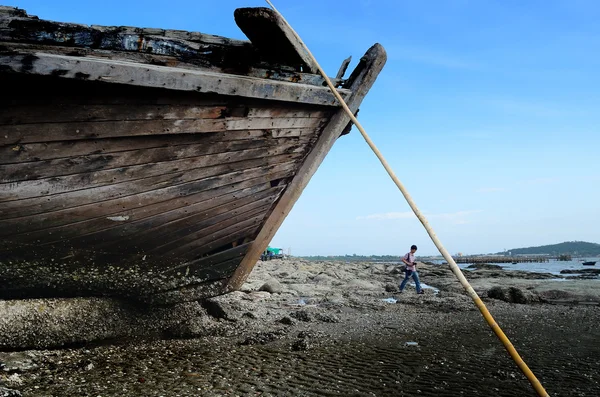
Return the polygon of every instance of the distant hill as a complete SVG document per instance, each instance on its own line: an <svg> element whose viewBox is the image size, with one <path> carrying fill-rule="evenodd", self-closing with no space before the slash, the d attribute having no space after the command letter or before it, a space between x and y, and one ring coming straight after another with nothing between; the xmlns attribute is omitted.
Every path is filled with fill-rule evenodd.
<svg viewBox="0 0 600 397"><path fill-rule="evenodd" d="M552 255L567 254L575 256L600 256L600 244L580 241L573 241L569 242L565 242L557 244L533 247L511 249L507 251L513 255L528 255L543 254ZM507 254L507 252L501 252L497 254Z"/></svg>

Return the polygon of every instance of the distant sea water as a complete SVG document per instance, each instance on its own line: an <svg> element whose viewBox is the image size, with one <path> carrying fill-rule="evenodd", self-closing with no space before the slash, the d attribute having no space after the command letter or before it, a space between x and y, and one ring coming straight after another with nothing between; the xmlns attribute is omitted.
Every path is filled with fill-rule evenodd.
<svg viewBox="0 0 600 397"><path fill-rule="evenodd" d="M551 260L547 262L528 262L514 264L506 263L498 263L498 265L507 270L518 270L530 272L549 273L559 275L561 270L576 270L600 268L600 257L590 257L588 258L579 258L568 261ZM587 262L590 261L597 263L593 266L586 266L582 265L583 262ZM459 264L460 269L465 269L472 264ZM445 260L436 260L432 263L440 264L445 263ZM570 276L577 274L568 274Z"/></svg>

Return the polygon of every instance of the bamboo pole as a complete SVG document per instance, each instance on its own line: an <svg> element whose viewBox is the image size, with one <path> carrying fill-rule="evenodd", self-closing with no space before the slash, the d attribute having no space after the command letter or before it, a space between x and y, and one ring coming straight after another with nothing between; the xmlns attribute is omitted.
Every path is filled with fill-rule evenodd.
<svg viewBox="0 0 600 397"><path fill-rule="evenodd" d="M315 64L320 74L322 75L330 89L370 147L383 165L385 169L399 189L415 214L426 230L436 247L449 264L450 268L482 314L488 324L500 340L516 364L526 377L539 396L544 397L550 397L539 381L520 356L508 338L494 319L481 299L472 287L452 257L442 244L425 217L421 212L407 190L395 174L385 159L335 88L328 77L306 45L297 33L275 7L270 0L265 0L278 15L296 37L302 47Z"/></svg>

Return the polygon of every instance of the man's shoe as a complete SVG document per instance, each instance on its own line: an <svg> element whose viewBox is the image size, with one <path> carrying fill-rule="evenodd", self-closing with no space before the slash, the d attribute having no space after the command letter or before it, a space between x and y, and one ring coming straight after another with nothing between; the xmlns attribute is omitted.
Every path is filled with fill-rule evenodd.
<svg viewBox="0 0 600 397"><path fill-rule="evenodd" d="M418 294L424 294L424 291L422 290L418 292L416 293Z"/></svg>

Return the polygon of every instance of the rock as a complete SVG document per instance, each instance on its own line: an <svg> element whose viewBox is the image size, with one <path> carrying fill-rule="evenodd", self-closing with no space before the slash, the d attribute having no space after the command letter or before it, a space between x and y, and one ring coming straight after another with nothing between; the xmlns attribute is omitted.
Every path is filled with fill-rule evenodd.
<svg viewBox="0 0 600 397"><path fill-rule="evenodd" d="M332 314L326 313L316 313L315 315L315 319L322 322L331 323L339 323L340 319L336 316Z"/></svg>
<svg viewBox="0 0 600 397"><path fill-rule="evenodd" d="M385 287L385 291L388 292L397 292L398 290L398 286L394 284L386 284Z"/></svg>
<svg viewBox="0 0 600 397"><path fill-rule="evenodd" d="M497 286L495 286L488 290L487 294L489 298L500 300L504 301L509 302L509 299L506 293L507 291L501 287Z"/></svg>
<svg viewBox="0 0 600 397"><path fill-rule="evenodd" d="M376 285L376 284L365 280L359 279L354 279L349 282L348 283L347 285L353 289L374 290L380 289L381 287Z"/></svg>
<svg viewBox="0 0 600 397"><path fill-rule="evenodd" d="M34 369L38 367L33 361L34 355L32 352L16 352L12 353L0 353L0 366L4 371L9 372L19 372L28 371Z"/></svg>
<svg viewBox="0 0 600 397"><path fill-rule="evenodd" d="M467 267L467 269L484 270L500 270L504 269L501 266L497 265L483 263L479 263L477 264L473 264Z"/></svg>
<svg viewBox="0 0 600 397"><path fill-rule="evenodd" d="M271 279L263 284L259 289L259 291L266 291L270 293L280 293L283 291L283 287L279 281L275 279Z"/></svg>
<svg viewBox="0 0 600 397"><path fill-rule="evenodd" d="M528 303L532 300L525 293L521 290L517 288L513 287L509 287L509 295L514 303L518 303L523 304Z"/></svg>
<svg viewBox="0 0 600 397"><path fill-rule="evenodd" d="M289 326L295 325L295 321L291 319L292 318L286 316L286 317L281 318L278 322L285 325L291 325Z"/></svg>
<svg viewBox="0 0 600 397"><path fill-rule="evenodd" d="M403 274L404 272L402 267L400 266L394 266L390 271L390 275L396 275Z"/></svg>
<svg viewBox="0 0 600 397"><path fill-rule="evenodd" d="M294 351L305 351L310 349L311 345L308 340L309 339L299 339L292 344L291 349Z"/></svg>
<svg viewBox="0 0 600 397"><path fill-rule="evenodd" d="M255 291L249 293L241 298L245 300L256 301L270 298L271 295L272 294L266 291Z"/></svg>
<svg viewBox="0 0 600 397"><path fill-rule="evenodd" d="M560 274L588 274L599 275L600 273L600 269L565 269L560 271Z"/></svg>
<svg viewBox="0 0 600 397"><path fill-rule="evenodd" d="M198 337L212 335L220 335L223 331L223 326L212 317L206 314L203 315L193 316L177 325L165 331L163 336L170 338L183 338Z"/></svg>
<svg viewBox="0 0 600 397"><path fill-rule="evenodd" d="M543 298L550 300L576 300L581 299L581 296L567 291L559 290L550 290L546 291L543 291L538 294Z"/></svg>
<svg viewBox="0 0 600 397"><path fill-rule="evenodd" d="M301 296L314 296L317 290L315 284L291 284L290 286L289 284L289 289L296 292L296 295Z"/></svg>
<svg viewBox="0 0 600 397"><path fill-rule="evenodd" d="M176 328L179 324L195 317L201 316L204 311L198 302L189 302L166 307L142 305L115 298L94 297L82 298L33 299L0 301L0 351L53 348L102 340L118 340L122 338L143 337L155 337L170 329Z"/></svg>
<svg viewBox="0 0 600 397"><path fill-rule="evenodd" d="M487 294L489 298L496 299L511 303L516 303L523 304L536 302L540 302L541 300L539 296L533 292L529 291L524 291L518 288L514 287L503 288L503 287L496 286L488 290Z"/></svg>
<svg viewBox="0 0 600 397"><path fill-rule="evenodd" d="M334 283L338 281L337 279L328 274L324 273L320 273L312 278L312 281L317 284L326 285L334 285Z"/></svg>
<svg viewBox="0 0 600 397"><path fill-rule="evenodd" d="M21 397L22 395L19 391L10 389L0 386L0 397Z"/></svg>
<svg viewBox="0 0 600 397"><path fill-rule="evenodd" d="M309 313L303 310L300 310L290 313L290 317L292 317L300 321L307 322L308 322L312 321L312 318Z"/></svg>
<svg viewBox="0 0 600 397"><path fill-rule="evenodd" d="M5 379L7 385L12 387L15 386L20 386L23 384L23 380L19 374L18 373L14 373L10 375Z"/></svg>
<svg viewBox="0 0 600 397"><path fill-rule="evenodd" d="M285 333L285 331L274 331L270 332L260 332L252 336L247 337L240 345L243 345L266 344L270 342L274 341L282 337Z"/></svg>
<svg viewBox="0 0 600 397"><path fill-rule="evenodd" d="M346 300L341 293L337 292L333 292L333 293L328 294L324 297L324 301L330 304L337 305L342 305L347 302L346 301Z"/></svg>
<svg viewBox="0 0 600 397"><path fill-rule="evenodd" d="M305 330L298 332L297 337L297 338L302 339L308 339L306 338L313 339L319 339L324 337L326 335L322 332L318 331L306 330Z"/></svg>
<svg viewBox="0 0 600 397"><path fill-rule="evenodd" d="M202 305L206 311L208 315L209 315L215 318L223 319L227 319L231 316L229 316L227 307L221 302L215 299L207 299L202 302Z"/></svg>
<svg viewBox="0 0 600 397"><path fill-rule="evenodd" d="M264 281L258 280L252 280L254 281L249 281L245 283L240 287L239 291L241 292L248 293L253 291L257 291L264 283Z"/></svg>
<svg viewBox="0 0 600 397"><path fill-rule="evenodd" d="M242 317L244 317L252 319L256 319L258 318L254 313L250 312L246 312L242 314Z"/></svg>

